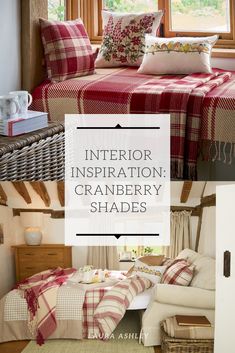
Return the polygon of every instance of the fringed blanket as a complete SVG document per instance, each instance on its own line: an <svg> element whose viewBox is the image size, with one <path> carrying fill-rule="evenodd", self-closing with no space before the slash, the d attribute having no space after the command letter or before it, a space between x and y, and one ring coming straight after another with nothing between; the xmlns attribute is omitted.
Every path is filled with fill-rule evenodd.
<svg viewBox="0 0 235 353"><path fill-rule="evenodd" d="M33 94L34 101L31 109L48 112L51 120L64 120L64 114L84 113L89 114L126 114L135 113L144 114L171 113L171 177L197 179L196 165L201 137L201 121L205 98L218 87L222 88L224 83L231 79L231 73L216 71L212 74L195 74L187 76L155 76L138 74L135 68L121 68L116 69L99 69L96 74L53 84L45 82L36 89ZM211 132L211 118L204 113L203 120L203 128ZM216 126L221 126L219 119L215 119ZM211 140L211 136L207 134L206 138ZM214 106L215 116L218 109ZM212 130L217 132L217 127Z"/></svg>
<svg viewBox="0 0 235 353"><path fill-rule="evenodd" d="M31 332L36 338L38 344L42 345L47 338L55 331L57 326L56 317L56 305L58 288L68 279L70 275L74 273L76 269L64 269L58 268L54 270L48 270L35 275L18 284L16 288L20 290L27 303L28 313L28 326Z"/></svg>
<svg viewBox="0 0 235 353"><path fill-rule="evenodd" d="M203 156L205 160L211 159L221 161L231 165L235 157L235 74L233 71L231 79L208 93L204 100L202 113L201 144Z"/></svg>

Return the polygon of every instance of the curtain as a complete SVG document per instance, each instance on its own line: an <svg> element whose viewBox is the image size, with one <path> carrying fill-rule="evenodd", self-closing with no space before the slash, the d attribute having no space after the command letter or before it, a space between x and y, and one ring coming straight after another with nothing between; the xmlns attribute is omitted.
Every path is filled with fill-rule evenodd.
<svg viewBox="0 0 235 353"><path fill-rule="evenodd" d="M111 246L89 246L88 249L88 256L87 263L88 265L92 265L96 268L101 269L118 270L119 268L118 254L117 247Z"/></svg>
<svg viewBox="0 0 235 353"><path fill-rule="evenodd" d="M190 222L191 218L191 212L183 211L181 212L171 212L171 217L170 224L171 222L170 233L170 246L164 247L163 246L163 251L166 256L171 258L175 258L182 250L186 248L190 248L191 244L190 245L191 233L191 226Z"/></svg>

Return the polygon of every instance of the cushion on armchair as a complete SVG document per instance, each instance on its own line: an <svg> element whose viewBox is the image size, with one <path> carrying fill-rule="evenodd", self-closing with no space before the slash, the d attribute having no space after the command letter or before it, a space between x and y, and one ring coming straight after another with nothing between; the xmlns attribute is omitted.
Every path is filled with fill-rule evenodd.
<svg viewBox="0 0 235 353"><path fill-rule="evenodd" d="M162 278L162 283L167 284L179 285L184 286L188 286L192 280L194 272L194 267L191 263L186 260L182 259L175 259L166 270Z"/></svg>
<svg viewBox="0 0 235 353"><path fill-rule="evenodd" d="M181 259L183 258L188 261L192 263L195 267L194 271L194 275L192 281L191 280L190 286L209 290L215 290L215 279L216 277L215 272L216 264L215 259L211 258L211 257L199 254L196 252L192 250L188 249L184 249L177 257L177 259Z"/></svg>

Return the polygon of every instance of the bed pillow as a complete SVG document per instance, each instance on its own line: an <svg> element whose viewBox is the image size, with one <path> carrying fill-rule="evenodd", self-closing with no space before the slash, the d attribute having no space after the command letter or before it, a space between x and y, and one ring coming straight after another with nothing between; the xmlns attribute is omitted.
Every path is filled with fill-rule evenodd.
<svg viewBox="0 0 235 353"><path fill-rule="evenodd" d="M146 35L146 41L145 54L141 65L137 73L148 74L181 74L204 73L212 73L211 62L211 54L213 46L218 38L217 36L203 37L187 37L165 38L160 38Z"/></svg>
<svg viewBox="0 0 235 353"><path fill-rule="evenodd" d="M134 266L132 274L141 277L149 279L152 283L157 284L155 283L160 283L161 281L162 276L166 269L166 266L151 266L146 264L138 259L137 259Z"/></svg>
<svg viewBox="0 0 235 353"><path fill-rule="evenodd" d="M129 66L138 66L141 64L144 53L145 45L145 34L148 33L154 35L157 33L163 13L162 11L139 14L127 14L113 13L106 10L102 11L103 25L103 40L95 63L96 67L106 67Z"/></svg>
<svg viewBox="0 0 235 353"><path fill-rule="evenodd" d="M163 264L165 257L164 255L146 255L148 256L143 256L138 258L138 260L146 264L146 265L153 266L159 266L163 265ZM131 276L133 272L135 265L131 267L126 274L127 277Z"/></svg>
<svg viewBox="0 0 235 353"><path fill-rule="evenodd" d="M194 266L190 264L190 263L183 259L177 259L167 268L162 278L161 283L168 284L178 285L183 286L189 286L193 278L194 270Z"/></svg>
<svg viewBox="0 0 235 353"><path fill-rule="evenodd" d="M64 80L87 75L94 73L94 59L91 44L81 18L74 21L49 21L44 19L40 19L41 33L45 56L48 76L48 78L53 82L65 81Z"/></svg>

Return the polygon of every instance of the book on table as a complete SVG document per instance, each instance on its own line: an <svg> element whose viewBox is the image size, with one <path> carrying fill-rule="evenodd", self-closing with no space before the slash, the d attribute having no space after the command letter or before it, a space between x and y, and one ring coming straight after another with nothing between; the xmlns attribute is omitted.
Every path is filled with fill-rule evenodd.
<svg viewBox="0 0 235 353"><path fill-rule="evenodd" d="M6 120L0 119L0 135L9 136L9 137L23 134L38 130L43 128L48 127L48 114L44 112L28 111L27 116L23 117L19 117L12 119Z"/></svg>
<svg viewBox="0 0 235 353"><path fill-rule="evenodd" d="M211 323L210 322L207 318L206 316L197 316L179 315L174 316L176 317L177 324L180 326L189 326L206 327L211 327Z"/></svg>

